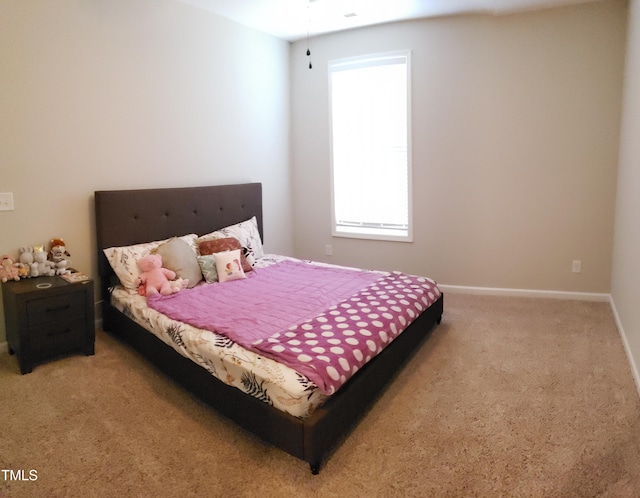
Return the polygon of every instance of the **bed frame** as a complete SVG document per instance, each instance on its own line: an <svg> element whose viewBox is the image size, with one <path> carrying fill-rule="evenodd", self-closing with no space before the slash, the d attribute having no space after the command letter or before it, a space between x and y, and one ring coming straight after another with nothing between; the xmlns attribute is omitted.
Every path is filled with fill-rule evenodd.
<svg viewBox="0 0 640 498"><path fill-rule="evenodd" d="M306 419L296 418L220 381L204 369L183 356L110 305L109 287L118 282L103 252L103 248L124 246L193 233L201 235L257 216L260 233L263 237L262 200L262 186L258 183L232 185L136 190L95 191L95 204L98 268L102 302L103 328L130 345L175 381L245 429L267 442L308 463L313 473L317 474L324 460L364 415L399 369L419 346L435 324L440 322L443 311L443 297L422 313L410 326L373 360L368 363L322 406Z"/></svg>

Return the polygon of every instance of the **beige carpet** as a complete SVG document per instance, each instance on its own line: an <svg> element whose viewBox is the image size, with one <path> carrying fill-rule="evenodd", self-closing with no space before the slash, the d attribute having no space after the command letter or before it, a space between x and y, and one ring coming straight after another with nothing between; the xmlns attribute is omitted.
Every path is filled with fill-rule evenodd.
<svg viewBox="0 0 640 498"><path fill-rule="evenodd" d="M98 331L95 357L73 356L36 367L31 374L20 376L16 359L0 354L0 468L38 472L36 481L15 481L5 472L0 473L0 495L14 497L169 496L386 497L403 496L640 497L640 404L631 373L608 303L458 295L448 294L445 300L445 318L371 411L315 477L306 464L257 440L191 397L162 376L137 355L105 333Z"/></svg>

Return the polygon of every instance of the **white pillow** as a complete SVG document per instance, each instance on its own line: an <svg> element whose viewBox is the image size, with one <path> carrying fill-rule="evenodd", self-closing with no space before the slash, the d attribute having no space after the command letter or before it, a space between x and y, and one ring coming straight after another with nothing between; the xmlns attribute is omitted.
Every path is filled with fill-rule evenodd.
<svg viewBox="0 0 640 498"><path fill-rule="evenodd" d="M219 282L223 282L246 278L240 259L240 249L236 249L236 250L219 253L214 254Z"/></svg>
<svg viewBox="0 0 640 498"><path fill-rule="evenodd" d="M156 241L127 246L106 248L103 251L120 282L126 289L133 293L137 292L137 280L139 277L139 270L136 262L142 257L148 255L152 250L171 239ZM177 237L185 242L196 252L196 246L195 241L198 235L194 234Z"/></svg>
<svg viewBox="0 0 640 498"><path fill-rule="evenodd" d="M199 237L196 241L196 245L204 241L229 237L232 237L238 240L244 249L245 256L252 266L255 264L255 260L263 257L264 253L256 217L255 216L250 219L240 223L226 227L221 229Z"/></svg>

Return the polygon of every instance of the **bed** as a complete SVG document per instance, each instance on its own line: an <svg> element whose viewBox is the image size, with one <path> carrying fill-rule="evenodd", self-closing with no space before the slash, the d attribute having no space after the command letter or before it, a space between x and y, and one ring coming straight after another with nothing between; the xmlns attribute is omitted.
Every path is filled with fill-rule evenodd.
<svg viewBox="0 0 640 498"><path fill-rule="evenodd" d="M363 416L406 361L425 339L435 324L440 323L443 311L443 297L439 290L434 303L420 312L410 325L376 356L349 378L336 393L326 397L306 417L288 413L215 377L205 368L181 354L173 347L153 334L112 302L112 292L120 282L105 254L105 249L168 239L189 234L205 234L254 218L260 237L264 241L262 209L262 186L259 182L233 185L129 190L95 191L95 208L98 268L104 330L130 345L172 379L246 430L278 448L308 463L313 474L318 473L324 461Z"/></svg>

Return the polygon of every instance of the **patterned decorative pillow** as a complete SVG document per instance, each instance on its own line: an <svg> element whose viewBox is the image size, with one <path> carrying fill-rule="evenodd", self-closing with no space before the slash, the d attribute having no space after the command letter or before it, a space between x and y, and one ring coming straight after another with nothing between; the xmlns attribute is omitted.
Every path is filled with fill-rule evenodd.
<svg viewBox="0 0 640 498"><path fill-rule="evenodd" d="M239 241L243 249L243 253L248 261L253 266L256 260L263 257L264 253L256 217L255 216L250 219L240 223L226 227L202 236L197 239L197 243L208 240L232 237Z"/></svg>
<svg viewBox="0 0 640 498"><path fill-rule="evenodd" d="M123 287L132 293L137 293L137 289L136 282L139 277L139 270L137 266L137 261L142 257L150 254L152 250L170 239L163 240L144 243L127 246L106 248L103 251ZM197 239L196 233L177 237L187 243L195 252L196 248L195 240Z"/></svg>
<svg viewBox="0 0 640 498"><path fill-rule="evenodd" d="M211 254L212 255L197 256L197 258L202 274L204 278L207 283L214 283L218 281L218 275L216 266L215 255Z"/></svg>
<svg viewBox="0 0 640 498"><path fill-rule="evenodd" d="M223 282L247 278L246 277L240 262L241 250L237 249L235 250L222 252L214 254L219 282Z"/></svg>
<svg viewBox="0 0 640 498"><path fill-rule="evenodd" d="M244 248L238 240L232 237L227 237L223 238L218 238L204 241L199 243L198 248L200 255L208 255L238 249L242 253ZM246 272L252 271L252 267L245 256L241 254L240 258L242 267L245 273Z"/></svg>
<svg viewBox="0 0 640 498"><path fill-rule="evenodd" d="M175 272L177 277L188 281L187 287L192 288L202 280L203 276L198 263L196 254L191 245L178 238L174 237L168 241L161 244L150 252L158 254L162 257L162 266Z"/></svg>

